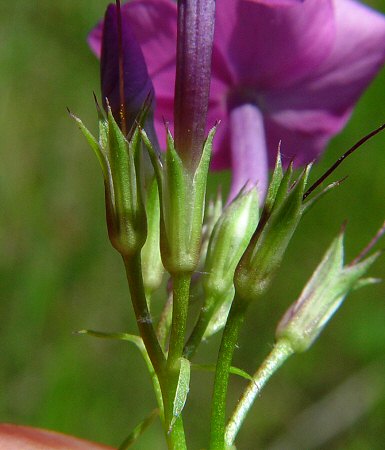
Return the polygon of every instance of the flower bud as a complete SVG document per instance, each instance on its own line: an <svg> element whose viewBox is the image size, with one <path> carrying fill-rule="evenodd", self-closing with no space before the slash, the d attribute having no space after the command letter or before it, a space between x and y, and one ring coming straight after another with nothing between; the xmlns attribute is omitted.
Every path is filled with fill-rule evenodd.
<svg viewBox="0 0 385 450"><path fill-rule="evenodd" d="M163 264L167 271L171 274L193 272L196 268L199 261L200 253L207 178L212 148L212 142L215 132L215 127L210 132L204 144L202 154L198 166L193 173L185 167L182 160L176 151L173 138L170 132L167 133L167 150L164 165L161 164L151 143L146 133L142 131L143 140L148 149L157 179L161 205L160 245Z"/></svg>
<svg viewBox="0 0 385 450"><path fill-rule="evenodd" d="M240 193L238 197L226 208L215 225L210 239L204 271L203 285L207 297L218 297L224 294L232 287L233 283L234 273L239 261L246 249L257 226L259 217L258 198L258 193L255 187L246 193Z"/></svg>
<svg viewBox="0 0 385 450"><path fill-rule="evenodd" d="M177 1L178 13L176 71L174 106L174 121L175 147L185 167L194 172L201 159L205 138L206 119L208 107L211 76L211 65L215 17L215 0L187 0L189 1Z"/></svg>
<svg viewBox="0 0 385 450"><path fill-rule="evenodd" d="M343 234L341 233L332 243L319 265L303 290L299 298L287 311L281 320L276 331L276 337L278 341L284 339L288 341L295 352L302 352L307 350L317 338L329 320L342 303L348 293L355 289L377 281L373 279L361 279L380 253L376 253L362 261L345 266L343 264L344 253L343 248Z"/></svg>
<svg viewBox="0 0 385 450"><path fill-rule="evenodd" d="M73 116L95 153L101 166L104 178L105 190L106 212L108 231L111 243L123 256L129 256L141 249L146 239L147 230L146 215L142 197L142 179L140 167L141 159L141 142L139 128L135 130L128 141L122 132L114 118L110 108L106 119L99 109L99 141L97 141L78 118Z"/></svg>
<svg viewBox="0 0 385 450"><path fill-rule="evenodd" d="M116 121L122 130L130 131L136 120L144 104L149 100L149 110L144 125L154 143L153 120L152 114L155 108L154 90L141 47L132 28L128 15L114 4L108 4L104 19L93 29L88 37L88 42L92 50L100 59L101 90L103 105L106 111L110 107Z"/></svg>
<svg viewBox="0 0 385 450"><path fill-rule="evenodd" d="M281 180L278 187L274 189L274 198L269 200L272 204L271 211L263 215L257 230L252 239L236 270L234 282L237 293L237 298L247 302L264 293L270 284L271 280L282 260L288 245L295 231L304 210L302 199L310 166L305 169L294 185L290 187L290 182L292 170L291 165Z"/></svg>

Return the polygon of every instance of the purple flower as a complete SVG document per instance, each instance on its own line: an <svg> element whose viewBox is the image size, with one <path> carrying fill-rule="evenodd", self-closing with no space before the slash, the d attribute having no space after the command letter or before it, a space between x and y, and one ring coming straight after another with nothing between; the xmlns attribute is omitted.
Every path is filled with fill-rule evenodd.
<svg viewBox="0 0 385 450"><path fill-rule="evenodd" d="M217 0L211 86L208 115L208 127L221 120L214 143L213 169L231 168L233 175L231 197L235 195L244 184L257 184L263 196L266 189L268 168L275 160L278 144L282 141L281 151L288 159L295 158L295 164L304 164L318 156L332 136L339 132L346 123L357 100L385 60L385 20L382 15L354 0L306 0L302 2L291 0ZM157 133L162 144L166 142L163 121L173 122L173 98L175 77L177 12L176 2L169 0L132 0L122 8L141 46L155 89L157 104L155 115ZM95 30L90 37L94 50L98 51L100 44Z"/></svg>

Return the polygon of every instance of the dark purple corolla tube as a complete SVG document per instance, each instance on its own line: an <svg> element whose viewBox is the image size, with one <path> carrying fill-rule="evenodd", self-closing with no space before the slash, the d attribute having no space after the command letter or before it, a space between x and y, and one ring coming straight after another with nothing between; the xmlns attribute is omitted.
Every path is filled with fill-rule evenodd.
<svg viewBox="0 0 385 450"><path fill-rule="evenodd" d="M143 106L147 102L154 103L154 89L147 68L142 51L130 26L128 18L123 11L120 19L118 5L110 4L107 9L102 27L101 36L102 41L100 59L101 57L101 87L103 104L106 110L108 101L115 118L122 130L129 132ZM93 38L91 34L90 39L91 48Z"/></svg>
<svg viewBox="0 0 385 450"><path fill-rule="evenodd" d="M199 162L205 138L205 133L210 87L212 50L214 34L215 0L178 0L177 53L174 110L174 120L175 148L186 166L194 171Z"/></svg>

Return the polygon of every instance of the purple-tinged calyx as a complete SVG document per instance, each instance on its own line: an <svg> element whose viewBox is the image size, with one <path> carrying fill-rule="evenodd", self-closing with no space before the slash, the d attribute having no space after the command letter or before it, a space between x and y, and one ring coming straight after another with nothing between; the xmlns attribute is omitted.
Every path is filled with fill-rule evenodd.
<svg viewBox="0 0 385 450"><path fill-rule="evenodd" d="M149 100L154 101L154 91L141 48L123 11L120 13L120 5L110 4L107 9L104 20L102 35L101 56L101 87L104 107L107 111L107 101L117 122L122 130L128 132L132 127L143 106ZM91 46L93 37L89 38Z"/></svg>
<svg viewBox="0 0 385 450"><path fill-rule="evenodd" d="M332 243L319 265L303 290L298 300L288 309L278 325L276 332L277 341L284 340L288 341L295 352L302 352L307 350L317 338L327 323L351 291L366 285L380 281L372 278L363 278L370 267L379 256L378 252L362 260L361 255L349 264L344 266L344 253L343 240L344 236L343 231ZM362 256L366 254L365 250Z"/></svg>
<svg viewBox="0 0 385 450"><path fill-rule="evenodd" d="M175 137L175 147L185 166L194 171L200 160L204 143L210 86L212 50L214 33L215 0L178 0L178 19L177 54L174 111L175 125L174 129Z"/></svg>
<svg viewBox="0 0 385 450"><path fill-rule="evenodd" d="M266 202L270 207L266 217L262 217L256 231L251 239L249 244L236 269L234 281L238 301L247 303L258 297L266 291L283 259L286 250L302 216L304 210L302 198L311 166L307 166L293 185L292 182L292 164L283 175L279 158L273 176L272 184L269 189Z"/></svg>

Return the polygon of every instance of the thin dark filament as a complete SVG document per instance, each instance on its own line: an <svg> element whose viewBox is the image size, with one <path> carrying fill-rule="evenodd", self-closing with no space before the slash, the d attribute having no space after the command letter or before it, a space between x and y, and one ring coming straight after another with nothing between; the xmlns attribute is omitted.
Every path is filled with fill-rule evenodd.
<svg viewBox="0 0 385 450"><path fill-rule="evenodd" d="M125 116L125 99L124 90L125 92L124 85L124 66L123 53L122 30L121 4L120 0L116 0L117 12L117 18L118 40L118 55L119 61L118 59L119 69L119 85L120 107L120 111L121 129L124 135L127 135Z"/></svg>
<svg viewBox="0 0 385 450"><path fill-rule="evenodd" d="M385 129L385 123L378 128L368 134L362 138L341 156L322 176L307 190L303 196L303 200L305 200L324 180L329 177L344 160L351 154L360 147L367 141Z"/></svg>
<svg viewBox="0 0 385 450"><path fill-rule="evenodd" d="M384 222L381 227L376 234L369 243L360 253L355 259L348 264L348 266L353 266L361 261L370 251L376 244L379 240L385 233L385 222Z"/></svg>

